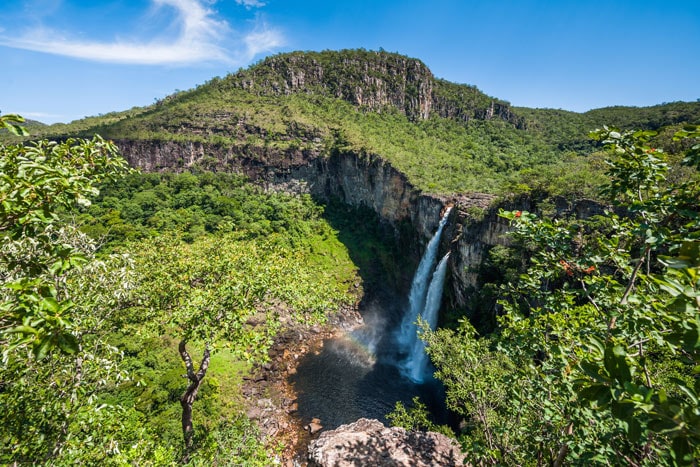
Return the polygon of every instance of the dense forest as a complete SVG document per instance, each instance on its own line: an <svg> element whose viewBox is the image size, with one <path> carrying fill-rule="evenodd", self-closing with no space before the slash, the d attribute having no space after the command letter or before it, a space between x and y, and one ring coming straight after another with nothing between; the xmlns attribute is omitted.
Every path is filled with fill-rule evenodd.
<svg viewBox="0 0 700 467"><path fill-rule="evenodd" d="M274 340L289 327L319 326L356 307L365 292L411 263L375 211L301 193L275 190L244 175L244 164L272 168L286 160L327 160L341 153L387 161L420 192L446 197L473 192L494 194L492 206L510 226L507 241L489 247L472 307L489 307L488 319L470 319L460 310L444 310L447 327L421 332L452 412L462 421L456 427L438 426L418 398L411 407L399 403L388 418L407 429L436 430L457 438L473 465L696 465L700 452L700 313L700 131L700 103L675 102L646 108L610 107L580 114L563 110L515 108L472 87L436 79L421 61L385 52L350 50L283 54L147 106L57 125L26 124L20 116L0 115L0 237L0 345L1 464L216 465L268 465L286 458L284 440L265 438L247 414L241 388L252 369L268 364ZM171 161L150 174L130 168L118 146L143 141L156 145L197 143L210 152L191 162ZM550 207L556 198L594 200L602 212L586 218L554 215Z"/></svg>

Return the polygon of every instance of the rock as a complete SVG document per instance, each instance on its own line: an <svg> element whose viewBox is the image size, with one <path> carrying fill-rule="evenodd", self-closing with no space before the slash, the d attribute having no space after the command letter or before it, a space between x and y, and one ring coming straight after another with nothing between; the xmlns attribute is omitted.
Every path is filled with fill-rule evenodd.
<svg viewBox="0 0 700 467"><path fill-rule="evenodd" d="M251 407L247 412L247 417L252 420L256 420L260 418L262 415L262 411L261 409L256 407Z"/></svg>
<svg viewBox="0 0 700 467"><path fill-rule="evenodd" d="M323 433L309 444L308 459L311 466L330 467L356 466L360 465L428 467L433 466L455 466L464 464L465 458L456 441L442 434L431 432L410 432L398 427L388 428L377 420L362 418L353 423Z"/></svg>
<svg viewBox="0 0 700 467"><path fill-rule="evenodd" d="M308 424L306 428L309 432L310 434L314 434L322 430L324 428L323 427L320 423L312 421L312 422Z"/></svg>

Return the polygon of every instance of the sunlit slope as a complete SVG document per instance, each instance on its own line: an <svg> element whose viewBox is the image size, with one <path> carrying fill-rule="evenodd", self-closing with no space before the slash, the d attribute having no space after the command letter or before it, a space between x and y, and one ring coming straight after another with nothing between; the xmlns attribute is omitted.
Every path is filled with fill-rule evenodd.
<svg viewBox="0 0 700 467"><path fill-rule="evenodd" d="M598 149L587 137L588 132L607 123L626 128L661 128L665 126L700 121L700 103L675 103L645 108L613 107L591 111L583 114L551 109L512 108L507 102L487 96L474 87L436 79L422 62L396 54L358 50L298 52L271 57L249 68L222 78L216 78L190 91L178 92L150 106L45 128L41 135L96 134L119 140L195 141L232 149L234 153L247 156L264 154L268 161L292 151L323 157L344 151L381 157L406 174L413 184L427 192L446 193L475 191L501 193L519 189L545 189L555 192L565 192L573 187L585 191L585 182L598 173L600 164L593 157L591 165L586 157Z"/></svg>

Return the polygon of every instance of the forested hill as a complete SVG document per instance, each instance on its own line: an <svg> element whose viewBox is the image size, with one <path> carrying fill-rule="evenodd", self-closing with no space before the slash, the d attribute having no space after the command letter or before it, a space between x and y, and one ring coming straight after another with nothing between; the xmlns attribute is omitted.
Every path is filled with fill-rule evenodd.
<svg viewBox="0 0 700 467"><path fill-rule="evenodd" d="M522 119L511 112L509 103L487 96L474 86L460 85L436 78L424 63L419 60L393 53L358 50L345 51L297 52L269 57L257 65L226 78L232 85L246 89L257 94L267 95L289 94L299 92L339 98L359 107L379 112L391 106L412 120L426 119L435 116L463 121L474 119L487 120L493 118L501 118L517 125L522 124Z"/></svg>
<svg viewBox="0 0 700 467"><path fill-rule="evenodd" d="M272 165L281 158L325 157L342 151L381 157L403 172L415 186L434 194L474 191L497 193L510 192L516 186L527 190L544 188L553 193L576 189L581 196L595 182L596 159L586 157L598 149L587 137L589 131L606 124L628 129L655 129L700 122L700 102L680 102L644 108L612 107L580 113L559 110L512 107L508 102L486 95L473 86L453 83L435 77L422 61L394 53L357 50L288 53L269 57L252 66L222 78L216 78L189 91L179 91L149 106L41 128L39 136L91 135L95 132L118 141L197 142L215 157L218 150L248 158L259 158ZM662 133L659 146L670 147L672 128Z"/></svg>

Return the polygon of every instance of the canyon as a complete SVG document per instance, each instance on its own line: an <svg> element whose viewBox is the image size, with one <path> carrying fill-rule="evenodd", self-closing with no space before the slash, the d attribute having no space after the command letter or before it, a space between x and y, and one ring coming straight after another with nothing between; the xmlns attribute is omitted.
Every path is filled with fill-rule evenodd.
<svg viewBox="0 0 700 467"><path fill-rule="evenodd" d="M239 157L230 150L202 143L187 143L120 140L116 142L131 166L147 171L182 171L208 162L207 168L242 173L266 190L297 194L308 193L322 203L334 199L354 207L365 207L373 210L384 225L392 231L398 245L409 245L411 256L416 265L425 246L437 228L442 211L448 206L454 206L441 243L441 254L452 251L449 262L449 276L445 298L452 307L465 308L469 305L467 293L479 285L477 270L489 248L508 241L503 236L509 226L497 215L499 207L516 205L512 202L500 202L494 195L479 193L445 196L427 194L412 185L406 176L380 157L345 153L334 154L329 157L297 151L260 158ZM477 218L472 214L476 211L481 213Z"/></svg>

